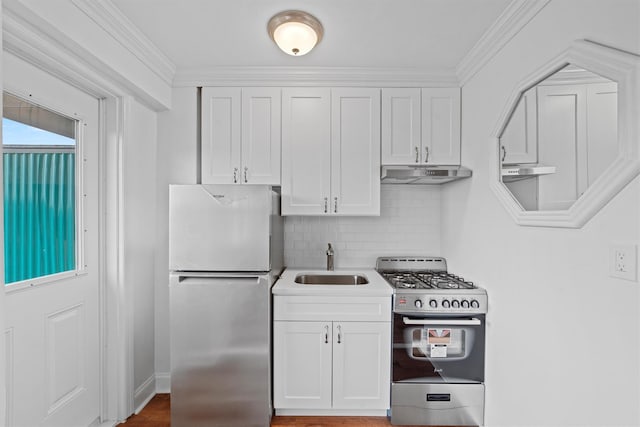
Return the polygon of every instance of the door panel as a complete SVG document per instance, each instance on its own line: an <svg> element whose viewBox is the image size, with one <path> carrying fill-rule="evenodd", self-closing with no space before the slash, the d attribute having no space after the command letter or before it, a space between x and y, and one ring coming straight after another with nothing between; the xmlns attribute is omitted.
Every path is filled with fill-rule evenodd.
<svg viewBox="0 0 640 427"><path fill-rule="evenodd" d="M241 88L225 88L211 87L202 89L202 184L228 184L240 182L240 163L241 137L240 133L241 119Z"/></svg>
<svg viewBox="0 0 640 427"><path fill-rule="evenodd" d="M330 157L331 153L330 118L330 89L300 88L285 88L282 94L282 208L282 215L317 215L328 212L330 192Z"/></svg>
<svg viewBox="0 0 640 427"><path fill-rule="evenodd" d="M334 322L333 340L334 352L333 368L334 372L333 395L333 407L337 409L385 409L389 407L391 325L387 322L374 323L370 322Z"/></svg>
<svg viewBox="0 0 640 427"><path fill-rule="evenodd" d="M281 96L279 88L242 88L242 95L242 179L242 183L280 185L281 143Z"/></svg>
<svg viewBox="0 0 640 427"><path fill-rule="evenodd" d="M78 120L79 145L76 154L76 171L78 178L76 184L77 203L81 205L76 235L79 242L75 273L59 275L54 279L34 285L19 282L6 288L6 336L10 341L7 370L11 380L8 384L9 404L9 426L87 426L99 418L100 404L99 306L98 302L99 280L98 186L99 170L98 148L99 122L99 101L9 54L5 53L3 66L5 90L64 115Z"/></svg>
<svg viewBox="0 0 640 427"><path fill-rule="evenodd" d="M460 132L461 104L459 88L422 88L422 162L426 164L443 165L460 165Z"/></svg>
<svg viewBox="0 0 640 427"><path fill-rule="evenodd" d="M309 409L314 408L331 408L332 360L332 337L331 322L289 322L275 321L274 326L274 405L276 409L284 408L288 409L297 408Z"/></svg>
<svg viewBox="0 0 640 427"><path fill-rule="evenodd" d="M382 92L382 165L403 165L419 163L420 159L421 136L421 96L419 88L384 88Z"/></svg>
<svg viewBox="0 0 640 427"><path fill-rule="evenodd" d="M333 214L352 215L380 215L380 89L357 88L342 88L332 90L332 136L331 140L332 150L331 174L332 199L330 203L330 209Z"/></svg>

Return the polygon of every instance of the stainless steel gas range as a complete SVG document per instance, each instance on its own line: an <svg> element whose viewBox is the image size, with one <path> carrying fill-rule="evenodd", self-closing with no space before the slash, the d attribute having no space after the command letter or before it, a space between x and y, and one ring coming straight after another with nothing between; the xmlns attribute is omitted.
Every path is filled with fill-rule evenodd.
<svg viewBox="0 0 640 427"><path fill-rule="evenodd" d="M448 273L445 259L438 257L410 257L378 257L376 269L394 288L393 303L393 337L391 403L391 424L399 425L483 425L484 406L485 317L487 310L487 295L485 290L462 278Z"/></svg>

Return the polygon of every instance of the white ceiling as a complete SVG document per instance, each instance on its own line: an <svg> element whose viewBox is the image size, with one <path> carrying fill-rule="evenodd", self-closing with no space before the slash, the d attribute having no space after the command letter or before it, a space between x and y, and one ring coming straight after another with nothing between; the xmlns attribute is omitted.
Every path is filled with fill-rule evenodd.
<svg viewBox="0 0 640 427"><path fill-rule="evenodd" d="M268 66L359 67L412 68L438 70L453 70L512 0L178 0L111 0L179 69L218 67ZM269 18L281 10L300 9L315 15L323 24L325 31L324 39L311 53L302 57L292 57L281 52L269 38L266 28Z"/></svg>

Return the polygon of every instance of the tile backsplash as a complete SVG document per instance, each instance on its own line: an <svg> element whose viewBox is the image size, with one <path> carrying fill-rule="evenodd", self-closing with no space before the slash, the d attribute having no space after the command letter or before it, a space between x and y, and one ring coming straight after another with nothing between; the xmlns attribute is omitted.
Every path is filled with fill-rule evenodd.
<svg viewBox="0 0 640 427"><path fill-rule="evenodd" d="M355 268L374 267L377 256L392 255L440 255L441 248L440 235L441 209L440 186L422 185L381 185L381 215L377 217L335 217L289 216L285 218L285 263L286 267L325 269L326 265L326 256L327 244L331 243L335 252L335 268Z"/></svg>

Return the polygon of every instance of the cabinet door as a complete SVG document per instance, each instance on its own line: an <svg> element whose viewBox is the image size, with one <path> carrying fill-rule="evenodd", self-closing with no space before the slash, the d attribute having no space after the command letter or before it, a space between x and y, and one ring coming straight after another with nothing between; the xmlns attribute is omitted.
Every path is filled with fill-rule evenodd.
<svg viewBox="0 0 640 427"><path fill-rule="evenodd" d="M290 409L331 408L332 358L332 322L290 322L274 321L274 344L273 359L274 369L273 373L274 405L276 409Z"/></svg>
<svg viewBox="0 0 640 427"><path fill-rule="evenodd" d="M535 86L523 94L521 99L509 120L508 124L500 138L501 148L502 163L507 164L516 164L537 163L537 94Z"/></svg>
<svg viewBox="0 0 640 427"><path fill-rule="evenodd" d="M591 186L596 179L612 164L618 154L617 113L617 103L618 99L616 82L587 84L587 155L588 163L587 167L588 181L587 185Z"/></svg>
<svg viewBox="0 0 640 427"><path fill-rule="evenodd" d="M242 150L241 154L242 160L242 183L280 185L281 129L281 107L280 88L242 88Z"/></svg>
<svg viewBox="0 0 640 427"><path fill-rule="evenodd" d="M390 377L391 327L389 322L334 322L333 327L334 356L333 365L333 408L340 409L388 409L390 402Z"/></svg>
<svg viewBox="0 0 640 427"><path fill-rule="evenodd" d="M422 88L422 163L437 165L460 165L460 128L461 124L460 117L460 88Z"/></svg>
<svg viewBox="0 0 640 427"><path fill-rule="evenodd" d="M282 174L281 203L283 215L319 215L329 212L330 194L330 143L330 89L320 88L285 88L282 93Z"/></svg>
<svg viewBox="0 0 640 427"><path fill-rule="evenodd" d="M586 85L569 85L538 86L538 127L539 145L538 150L540 163L556 166L556 173L542 176L538 179L539 191L539 210L562 210L570 208L586 189L588 184L587 177L587 119Z"/></svg>
<svg viewBox="0 0 640 427"><path fill-rule="evenodd" d="M382 149L381 156L383 165L402 165L419 163L421 156L421 94L419 88L384 88L382 92L382 120L381 124L382 132Z"/></svg>
<svg viewBox="0 0 640 427"><path fill-rule="evenodd" d="M380 215L380 90L364 88L344 88L342 89L333 89L331 95L331 190L331 213L341 215Z"/></svg>
<svg viewBox="0 0 640 427"><path fill-rule="evenodd" d="M202 143L201 162L202 184L224 184L240 182L241 153L241 141L240 137L241 121L241 88L213 88L202 89L202 106L201 119Z"/></svg>

